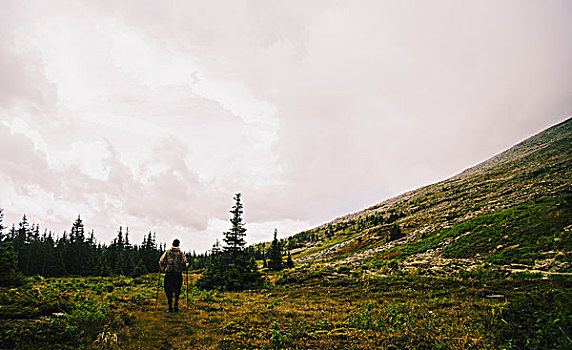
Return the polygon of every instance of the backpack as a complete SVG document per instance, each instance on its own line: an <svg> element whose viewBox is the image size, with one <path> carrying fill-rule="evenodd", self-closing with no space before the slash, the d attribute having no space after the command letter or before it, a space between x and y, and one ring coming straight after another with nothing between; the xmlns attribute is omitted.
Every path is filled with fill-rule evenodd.
<svg viewBox="0 0 572 350"><path fill-rule="evenodd" d="M185 267L185 262L183 254L180 250L168 249L164 261L165 268L165 272L182 272L186 266Z"/></svg>

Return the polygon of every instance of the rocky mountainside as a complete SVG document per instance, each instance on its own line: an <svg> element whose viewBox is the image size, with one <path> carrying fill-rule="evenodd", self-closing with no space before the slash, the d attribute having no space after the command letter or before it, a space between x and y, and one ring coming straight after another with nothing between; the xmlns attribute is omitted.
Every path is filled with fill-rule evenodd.
<svg viewBox="0 0 572 350"><path fill-rule="evenodd" d="M319 263L333 271L348 273L358 271L363 274L380 275L406 271L432 275L448 275L456 273L486 273L492 271L503 273L524 272L542 274L572 274L572 117L498 155L449 179L402 194L359 212L348 215L311 230L289 237L286 242L299 265Z"/></svg>

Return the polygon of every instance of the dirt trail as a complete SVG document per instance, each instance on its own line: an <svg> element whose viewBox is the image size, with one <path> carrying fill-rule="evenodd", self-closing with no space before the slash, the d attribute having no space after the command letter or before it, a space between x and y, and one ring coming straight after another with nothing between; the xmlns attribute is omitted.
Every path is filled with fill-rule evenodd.
<svg viewBox="0 0 572 350"><path fill-rule="evenodd" d="M210 332L215 330L215 325L205 324L204 320L210 319L203 314L205 311L199 309L190 302L188 308L185 300L182 300L179 313L166 313L167 307L166 301L160 299L158 306L155 311L154 301L141 309L133 310L135 321L133 325L125 329L125 333L120 335L120 348L127 349L159 349L163 350L180 349L212 349L216 348L212 338L209 336Z"/></svg>

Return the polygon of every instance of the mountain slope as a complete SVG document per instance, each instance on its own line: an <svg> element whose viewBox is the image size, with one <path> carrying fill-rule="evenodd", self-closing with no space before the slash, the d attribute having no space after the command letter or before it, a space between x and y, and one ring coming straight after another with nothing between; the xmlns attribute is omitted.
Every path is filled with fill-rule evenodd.
<svg viewBox="0 0 572 350"><path fill-rule="evenodd" d="M287 244L298 262L321 262L333 266L343 266L345 271L359 269L371 274L382 274L412 269L425 274L449 274L463 270L472 270L482 266L496 270L518 271L526 269L546 273L571 273L572 259L572 117L522 142L502 153L449 179L402 194L360 212L348 215L316 228L287 238Z"/></svg>

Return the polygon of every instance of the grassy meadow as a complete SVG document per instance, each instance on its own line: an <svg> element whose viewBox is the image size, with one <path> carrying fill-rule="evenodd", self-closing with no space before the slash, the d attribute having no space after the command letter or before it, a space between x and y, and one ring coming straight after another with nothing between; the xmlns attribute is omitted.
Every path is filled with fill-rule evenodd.
<svg viewBox="0 0 572 350"><path fill-rule="evenodd" d="M109 277L48 279L32 278L24 287L0 289L0 349L555 349L572 349L572 279L542 279L526 276L500 279L480 277L444 278L407 275L370 279L352 273L329 281L321 277L318 268L307 267L270 276L266 288L242 292L198 291L191 282L186 305L186 289L184 285L180 313L166 313L166 299L161 292L156 310L157 275L148 275L137 278ZM295 272L306 277L291 281Z"/></svg>

